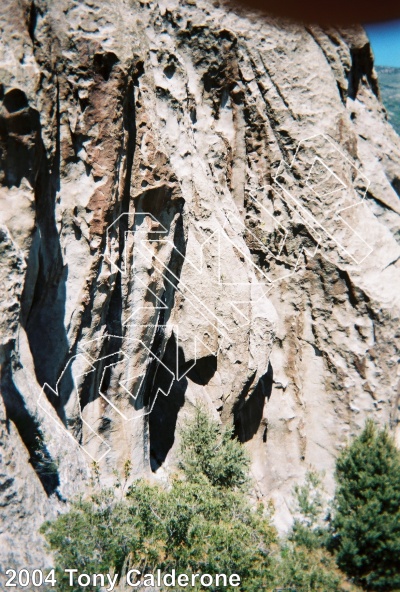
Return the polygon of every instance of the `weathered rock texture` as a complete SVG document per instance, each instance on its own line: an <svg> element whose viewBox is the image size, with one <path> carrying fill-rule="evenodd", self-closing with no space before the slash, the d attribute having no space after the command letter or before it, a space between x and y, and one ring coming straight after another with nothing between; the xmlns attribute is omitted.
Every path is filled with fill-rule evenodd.
<svg viewBox="0 0 400 592"><path fill-rule="evenodd" d="M330 490L335 455L369 416L396 429L398 418L399 287L400 140L388 123L381 101L369 43L362 29L340 30L298 26L236 11L217 2L63 0L3 1L1 5L0 100L1 344L0 573L7 567L40 567L50 564L37 526L66 507L68 499L89 486L92 459L98 462L104 484L131 459L134 478L144 474L163 478L174 465L178 426L198 399L224 422L232 423L251 452L257 495L275 500L277 524L283 529L290 523L292 487L310 467L325 471ZM299 142L316 135L313 149L320 159L307 177L303 177L309 143L291 168ZM344 222L333 217L341 200ZM296 206L290 198L296 191L303 206Z"/></svg>

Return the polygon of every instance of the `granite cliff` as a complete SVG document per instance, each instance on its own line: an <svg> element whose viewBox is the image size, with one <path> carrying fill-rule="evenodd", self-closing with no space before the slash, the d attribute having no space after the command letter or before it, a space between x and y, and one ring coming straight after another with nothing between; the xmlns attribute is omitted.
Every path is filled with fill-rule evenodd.
<svg viewBox="0 0 400 592"><path fill-rule="evenodd" d="M8 567L43 567L50 563L38 528L43 520L63 511L71 497L87 489L94 462L104 484L110 484L128 459L132 462L132 479L142 475L164 480L173 469L179 427L197 400L234 428L251 453L255 495L275 501L277 526L284 530L291 522L291 490L310 467L325 472L328 489L333 487L332 471L337 453L370 417L396 431L399 417L398 334L400 282L400 140L388 121L382 103L369 42L361 27L342 29L302 26L241 12L231 6L205 0L119 0L110 4L97 0L3 0L0 9L0 175L1 356L0 441L0 573Z"/></svg>

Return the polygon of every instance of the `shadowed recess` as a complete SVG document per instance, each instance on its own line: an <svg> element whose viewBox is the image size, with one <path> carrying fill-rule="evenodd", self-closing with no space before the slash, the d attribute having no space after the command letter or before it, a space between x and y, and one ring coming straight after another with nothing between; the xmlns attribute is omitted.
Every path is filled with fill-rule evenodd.
<svg viewBox="0 0 400 592"><path fill-rule="evenodd" d="M16 387L13 381L11 363L8 351L6 361L1 365L0 388L6 412L7 428L10 432L9 422L11 421L15 426L29 454L29 461L36 473L45 491L48 496L57 493L57 489L60 483L57 465L52 458L45 444L40 426L36 418L32 417L25 405L22 395Z"/></svg>
<svg viewBox="0 0 400 592"><path fill-rule="evenodd" d="M269 400L271 395L273 380L273 370L270 362L267 371L259 380L252 393L248 396L252 381L247 384L243 390L234 411L234 417L235 435L243 443L252 439L259 429L263 416L263 411L266 399Z"/></svg>

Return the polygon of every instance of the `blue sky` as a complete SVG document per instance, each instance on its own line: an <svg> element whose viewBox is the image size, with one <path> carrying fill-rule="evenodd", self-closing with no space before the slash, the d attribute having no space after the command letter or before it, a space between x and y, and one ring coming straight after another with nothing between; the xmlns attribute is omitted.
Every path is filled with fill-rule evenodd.
<svg viewBox="0 0 400 592"><path fill-rule="evenodd" d="M370 40L375 58L375 63L376 65L400 67L400 20L395 20L382 23L365 25L366 30Z"/></svg>

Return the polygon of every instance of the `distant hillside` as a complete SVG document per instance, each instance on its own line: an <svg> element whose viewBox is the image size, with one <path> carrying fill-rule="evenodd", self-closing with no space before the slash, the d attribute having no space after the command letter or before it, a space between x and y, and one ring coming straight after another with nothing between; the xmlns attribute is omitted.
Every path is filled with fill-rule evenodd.
<svg viewBox="0 0 400 592"><path fill-rule="evenodd" d="M376 68L378 75L383 103L388 111L390 122L400 136L400 68L376 66Z"/></svg>

